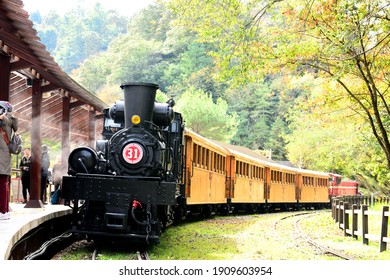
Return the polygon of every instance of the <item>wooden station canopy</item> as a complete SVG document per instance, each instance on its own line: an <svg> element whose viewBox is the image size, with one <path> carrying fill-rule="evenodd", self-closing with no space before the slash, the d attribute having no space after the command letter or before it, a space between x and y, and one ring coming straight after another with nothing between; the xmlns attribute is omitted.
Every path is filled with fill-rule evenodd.
<svg viewBox="0 0 390 280"><path fill-rule="evenodd" d="M103 109L109 106L84 88L67 75L56 62L40 41L27 12L23 8L23 2L19 0L0 0L0 100L7 100L14 106L13 116L18 118L19 124L18 134L25 135L31 135L31 143L24 143L24 146L31 147L33 163L32 172L36 169L36 173L39 181L31 182L31 186L40 184L40 166L42 138L62 142L62 160L67 159L72 145L85 145L93 147L96 139L102 130Z"/></svg>

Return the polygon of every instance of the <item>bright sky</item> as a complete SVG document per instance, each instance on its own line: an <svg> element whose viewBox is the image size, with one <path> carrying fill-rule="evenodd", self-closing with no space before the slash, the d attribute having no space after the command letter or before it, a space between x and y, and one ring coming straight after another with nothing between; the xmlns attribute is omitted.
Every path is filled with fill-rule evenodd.
<svg viewBox="0 0 390 280"><path fill-rule="evenodd" d="M155 0L67 0L63 1L59 0L22 0L24 4L24 9L30 13L37 10L43 15L47 14L49 11L54 10L60 14L62 14L67 11L78 6L92 7L95 3L100 2L102 6L108 9L116 10L120 14L126 16L130 16L137 12L148 5L155 2Z"/></svg>

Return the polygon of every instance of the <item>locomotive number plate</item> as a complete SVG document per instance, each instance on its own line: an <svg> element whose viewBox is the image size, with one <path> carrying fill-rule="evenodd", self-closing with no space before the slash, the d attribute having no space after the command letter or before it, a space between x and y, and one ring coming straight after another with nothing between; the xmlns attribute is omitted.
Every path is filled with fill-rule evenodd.
<svg viewBox="0 0 390 280"><path fill-rule="evenodd" d="M131 144L128 144L124 147L122 155L125 161L131 164L135 164L139 162L140 162L143 156L143 151L142 147L138 144L134 143L129 143Z"/></svg>

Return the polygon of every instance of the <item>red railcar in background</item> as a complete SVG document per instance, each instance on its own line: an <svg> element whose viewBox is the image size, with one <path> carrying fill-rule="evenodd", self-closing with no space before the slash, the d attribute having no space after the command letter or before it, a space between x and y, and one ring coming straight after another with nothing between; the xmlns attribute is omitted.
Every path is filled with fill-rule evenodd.
<svg viewBox="0 0 390 280"><path fill-rule="evenodd" d="M338 174L330 173L329 195L330 197L341 196L358 195L358 192L359 182L351 180L342 180L342 176Z"/></svg>

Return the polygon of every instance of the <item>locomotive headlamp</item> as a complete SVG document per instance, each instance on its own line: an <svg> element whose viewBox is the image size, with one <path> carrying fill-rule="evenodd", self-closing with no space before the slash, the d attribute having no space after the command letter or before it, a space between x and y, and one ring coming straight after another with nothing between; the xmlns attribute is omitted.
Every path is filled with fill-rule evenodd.
<svg viewBox="0 0 390 280"><path fill-rule="evenodd" d="M137 115L133 115L131 118L132 123L135 125L139 124L141 122L141 118Z"/></svg>

